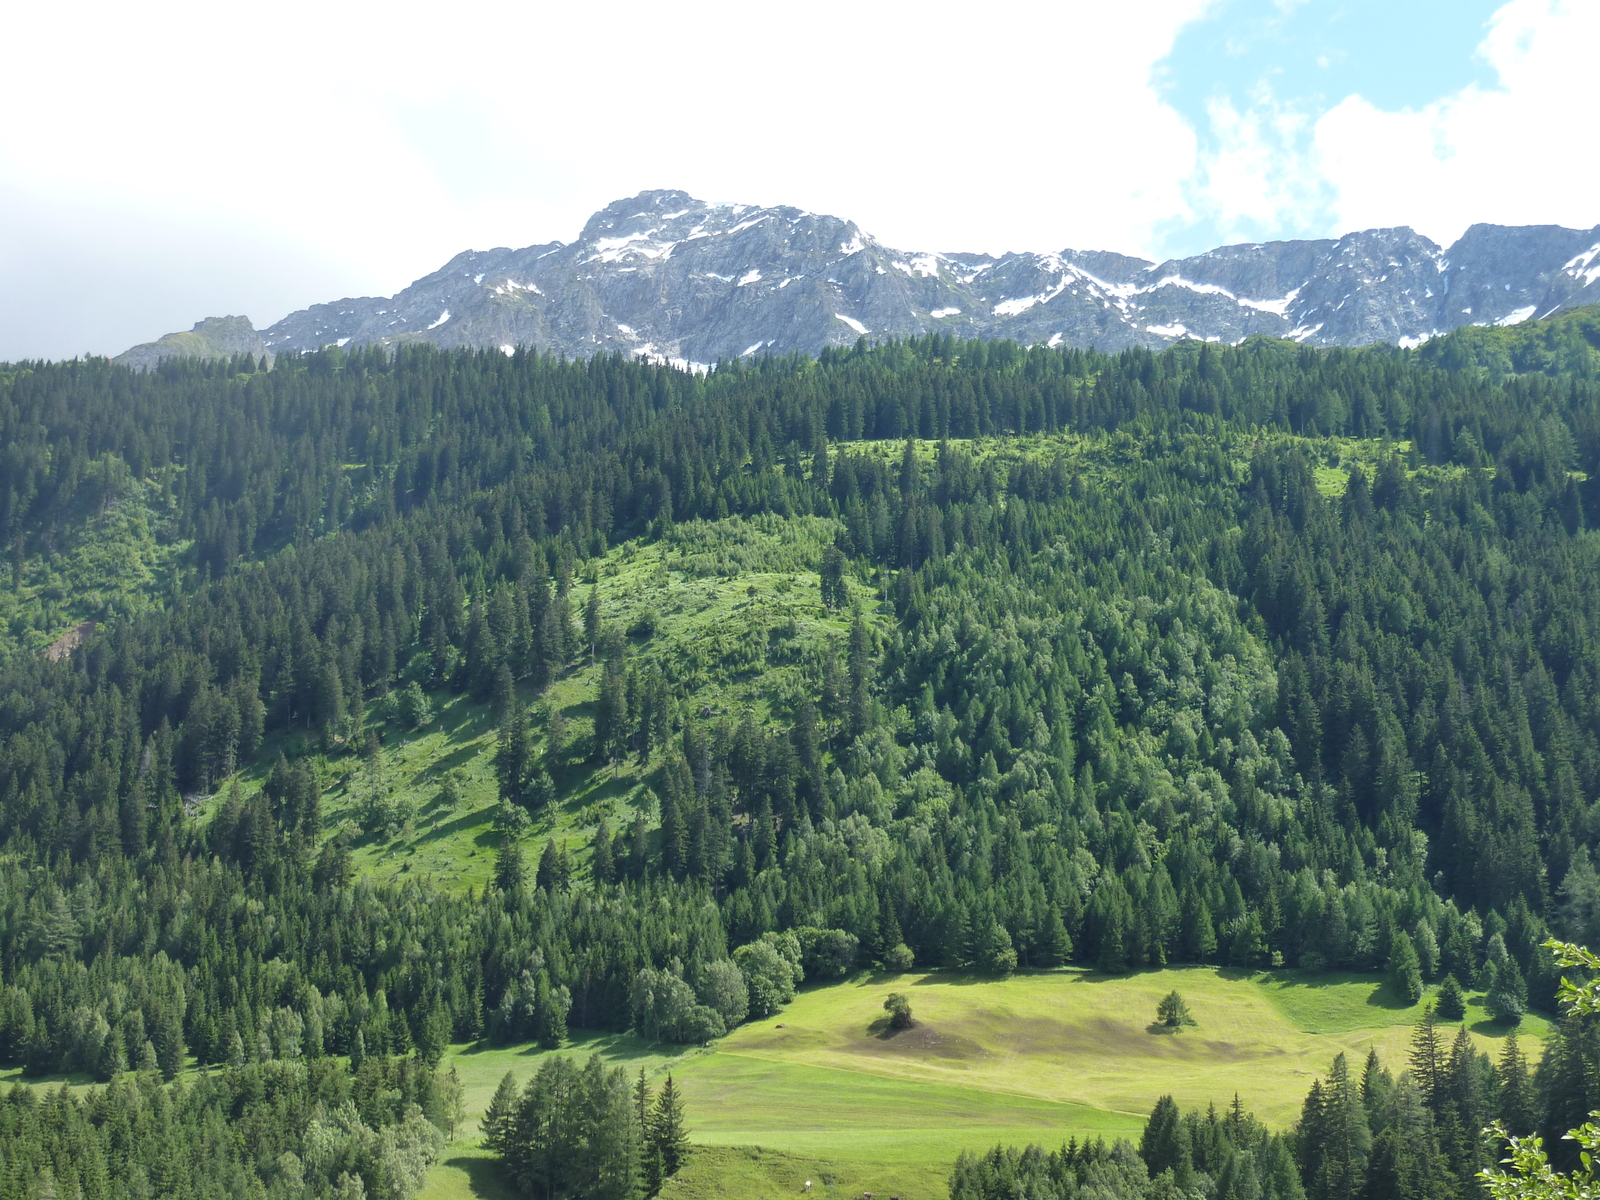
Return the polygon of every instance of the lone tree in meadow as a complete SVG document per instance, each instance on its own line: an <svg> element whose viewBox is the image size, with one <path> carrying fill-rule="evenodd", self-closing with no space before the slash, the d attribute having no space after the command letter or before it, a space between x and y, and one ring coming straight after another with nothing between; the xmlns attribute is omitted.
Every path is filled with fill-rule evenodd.
<svg viewBox="0 0 1600 1200"><path fill-rule="evenodd" d="M889 1023L891 1028L901 1030L911 1027L912 1023L912 1007L908 996L901 993L891 993L884 1004L884 1008L890 1015Z"/></svg>
<svg viewBox="0 0 1600 1200"><path fill-rule="evenodd" d="M1194 1025L1195 1021L1180 993L1174 989L1159 1002L1157 1012L1158 1020L1166 1027L1178 1029L1186 1025Z"/></svg>

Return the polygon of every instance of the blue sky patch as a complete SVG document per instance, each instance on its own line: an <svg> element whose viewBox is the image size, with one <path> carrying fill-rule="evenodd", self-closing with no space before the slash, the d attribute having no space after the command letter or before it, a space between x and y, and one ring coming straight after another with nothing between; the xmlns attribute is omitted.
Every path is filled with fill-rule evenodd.
<svg viewBox="0 0 1600 1200"><path fill-rule="evenodd" d="M1309 151L1311 127L1320 116L1354 93L1386 111L1415 110L1474 83L1488 88L1498 83L1493 69L1477 54L1491 16L1505 0L1226 0L1180 31L1171 54L1154 67L1154 81L1163 98L1194 128L1203 157L1219 147L1209 114L1210 105L1225 98L1238 113L1272 111L1305 118L1277 149L1288 161ZM1299 210L1303 229L1253 229L1251 236L1323 236L1332 231L1318 227L1327 210L1314 202ZM1181 240L1198 244L1222 231L1202 214L1201 222L1184 224Z"/></svg>

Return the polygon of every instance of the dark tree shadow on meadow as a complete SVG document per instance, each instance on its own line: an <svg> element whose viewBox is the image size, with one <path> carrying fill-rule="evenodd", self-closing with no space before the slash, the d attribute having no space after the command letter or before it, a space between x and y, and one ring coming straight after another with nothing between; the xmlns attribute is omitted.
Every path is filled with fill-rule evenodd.
<svg viewBox="0 0 1600 1200"><path fill-rule="evenodd" d="M490 1158L477 1156L459 1155L445 1160L444 1165L461 1171L466 1175L472 1196L485 1200L517 1200L517 1196L498 1162Z"/></svg>

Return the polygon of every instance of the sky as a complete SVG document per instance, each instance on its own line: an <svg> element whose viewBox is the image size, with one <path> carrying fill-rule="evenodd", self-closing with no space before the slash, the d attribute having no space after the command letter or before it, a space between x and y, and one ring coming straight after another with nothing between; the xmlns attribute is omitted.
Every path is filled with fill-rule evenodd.
<svg viewBox="0 0 1600 1200"><path fill-rule="evenodd" d="M0 92L0 361L116 352L212 315L246 314L262 328L294 309L348 295L391 294L465 249L574 239L590 212L647 188L678 187L706 200L797 206L850 218L888 245L910 250L1116 250L1161 260L1240 240L1334 236L1353 229L1405 224L1446 245L1474 222L1600 224L1600 164L1584 132L1600 30L1598 0L996 0L820 0L798 7L711 0L593 4L459 0L451 5L290 0L270 6L83 0L73 5L4 5L0 30L9 54Z"/></svg>

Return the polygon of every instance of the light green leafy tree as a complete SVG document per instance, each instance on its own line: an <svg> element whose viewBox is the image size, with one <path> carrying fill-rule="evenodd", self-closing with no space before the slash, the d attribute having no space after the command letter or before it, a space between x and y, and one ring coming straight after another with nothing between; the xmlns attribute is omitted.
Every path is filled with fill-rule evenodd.
<svg viewBox="0 0 1600 1200"><path fill-rule="evenodd" d="M1592 1120L1565 1135L1580 1145L1579 1168L1569 1174L1558 1173L1551 1165L1540 1136L1510 1136L1499 1121L1485 1131L1486 1136L1507 1146L1500 1169L1487 1168L1478 1174L1493 1200L1587 1200L1600 1195L1600 1178L1595 1171L1595 1156L1600 1150L1600 1127ZM1564 976L1559 989L1559 1001L1568 1012L1590 1015L1600 1012L1600 957L1583 947L1550 939L1544 943L1561 967L1584 969L1591 977L1576 984Z"/></svg>

